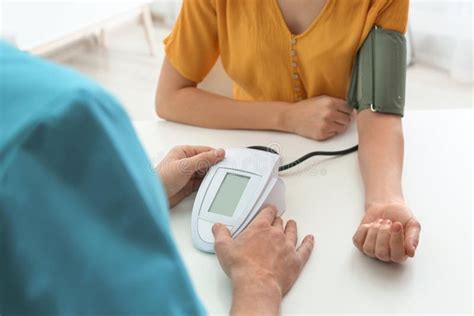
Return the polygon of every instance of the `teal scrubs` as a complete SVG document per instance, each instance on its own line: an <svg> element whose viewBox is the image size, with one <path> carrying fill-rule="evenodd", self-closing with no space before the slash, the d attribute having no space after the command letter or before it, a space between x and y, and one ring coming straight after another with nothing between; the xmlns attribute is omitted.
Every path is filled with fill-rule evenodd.
<svg viewBox="0 0 474 316"><path fill-rule="evenodd" d="M117 315L121 314L198 315L206 314L193 289L170 232L167 199L126 114L117 101L98 85L73 71L30 56L0 42L0 315L67 315L72 314Z"/></svg>

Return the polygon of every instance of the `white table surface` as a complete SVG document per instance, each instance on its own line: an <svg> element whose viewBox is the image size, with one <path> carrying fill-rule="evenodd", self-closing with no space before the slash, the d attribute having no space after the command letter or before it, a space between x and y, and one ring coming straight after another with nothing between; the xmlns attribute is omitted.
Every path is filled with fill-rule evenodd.
<svg viewBox="0 0 474 316"><path fill-rule="evenodd" d="M438 313L471 312L472 302L472 110L431 111L408 112L403 120L406 145L403 183L406 200L422 224L421 238L415 259L402 265L382 263L362 255L353 247L351 238L363 214L363 189L356 154L334 159L313 159L304 164L305 170L285 173L287 208L284 218L297 220L300 235L311 233L316 236L316 250L296 284L283 301L282 314L341 313ZM158 121L154 122L134 122L137 132L152 160L157 162L168 149L178 144L200 144L223 148L273 144L277 146L286 163L310 151L347 148L357 142L355 126L345 135L326 142L316 142L295 135L273 132L214 130ZM193 248L191 241L191 213L194 195L185 200L171 211L171 226L179 248L198 294L211 314L227 313L231 303L231 285L219 266L215 256L203 253Z"/></svg>

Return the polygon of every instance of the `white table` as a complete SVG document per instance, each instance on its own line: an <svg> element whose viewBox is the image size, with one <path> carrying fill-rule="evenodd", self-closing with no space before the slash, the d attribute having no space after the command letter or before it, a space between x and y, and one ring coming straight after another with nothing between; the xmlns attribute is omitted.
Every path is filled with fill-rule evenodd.
<svg viewBox="0 0 474 316"><path fill-rule="evenodd" d="M297 220L300 235L312 233L316 236L316 249L297 283L284 300L282 314L341 313L413 313L424 312L435 313L471 312L472 297L472 110L436 111L409 112L403 120L406 140L405 165L403 182L406 199L422 224L421 238L416 258L402 265L382 263L362 255L353 247L351 239L363 213L363 190L356 154L334 159L315 159L305 164L307 171L287 172L283 177L287 187L287 211L283 217ZM202 144L218 147L241 147L258 144L263 145L278 144L285 163L310 151L322 149L342 149L355 144L357 139L354 127L345 135L328 142L316 142L293 135L274 132L212 130L164 122L135 122L136 129L150 157L155 161L175 144ZM194 195L173 209L171 213L171 225L179 248L197 291L210 313L227 313L231 303L231 286L214 256L197 251L191 244L191 212Z"/></svg>

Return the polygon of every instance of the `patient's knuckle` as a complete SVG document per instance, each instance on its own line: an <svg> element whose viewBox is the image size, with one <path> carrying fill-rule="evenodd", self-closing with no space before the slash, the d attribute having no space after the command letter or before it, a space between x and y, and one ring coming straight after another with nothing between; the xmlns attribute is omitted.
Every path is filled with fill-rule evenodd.
<svg viewBox="0 0 474 316"><path fill-rule="evenodd" d="M323 124L321 127L321 132L325 137L329 132L329 128L328 124Z"/></svg>
<svg viewBox="0 0 474 316"><path fill-rule="evenodd" d="M388 250L384 249L380 249L382 250L377 250L375 254L378 259L385 261L387 261L390 257Z"/></svg>
<svg viewBox="0 0 474 316"><path fill-rule="evenodd" d="M325 139L324 135L321 133L317 133L314 138L316 140L321 141Z"/></svg>
<svg viewBox="0 0 474 316"><path fill-rule="evenodd" d="M331 109L328 108L323 111L323 116L322 114L323 119L328 120L332 117L332 113Z"/></svg>
<svg viewBox="0 0 474 316"><path fill-rule="evenodd" d="M365 253L369 254L373 254L373 249L369 244L365 243L362 248Z"/></svg>
<svg viewBox="0 0 474 316"><path fill-rule="evenodd" d="M328 102L329 97L326 95L321 95L323 96L319 96L317 99L319 102L321 106L326 106Z"/></svg>
<svg viewBox="0 0 474 316"><path fill-rule="evenodd" d="M333 106L334 102L333 98L332 98L329 96L324 96L323 100L326 105L326 106L330 107Z"/></svg>
<svg viewBox="0 0 474 316"><path fill-rule="evenodd" d="M401 256L395 256L391 258L391 261L398 263L402 263L406 261L407 257L408 256L404 256L405 255Z"/></svg>
<svg viewBox="0 0 474 316"><path fill-rule="evenodd" d="M353 236L352 239L353 244L358 247L361 245L362 238L358 235L357 234Z"/></svg>

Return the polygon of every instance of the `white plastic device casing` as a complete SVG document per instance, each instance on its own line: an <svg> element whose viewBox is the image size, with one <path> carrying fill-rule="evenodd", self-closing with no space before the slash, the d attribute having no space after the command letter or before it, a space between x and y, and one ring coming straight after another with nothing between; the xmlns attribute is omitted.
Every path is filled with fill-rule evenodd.
<svg viewBox="0 0 474 316"><path fill-rule="evenodd" d="M200 187L195 200L192 213L192 238L194 246L198 249L210 253L214 253L214 238L212 232L212 226L216 223L225 224L234 238L242 231L265 206L272 205L278 209L279 217L285 210L285 186L282 180L278 178L278 168L281 162L279 155L253 149L235 148L225 149L226 154L225 159L210 168ZM210 207L227 173L250 177L232 217L209 212Z"/></svg>

